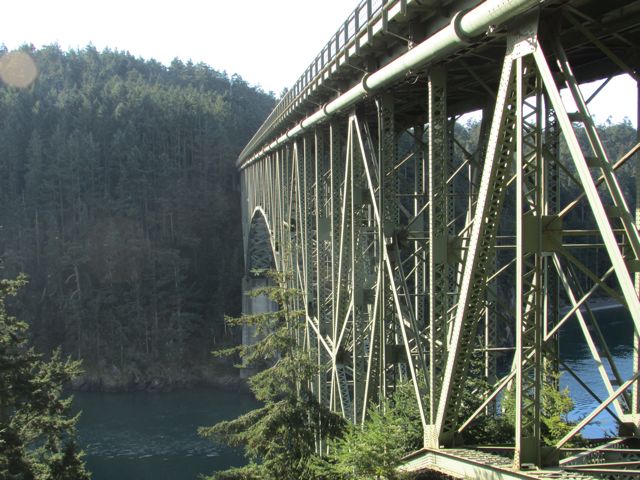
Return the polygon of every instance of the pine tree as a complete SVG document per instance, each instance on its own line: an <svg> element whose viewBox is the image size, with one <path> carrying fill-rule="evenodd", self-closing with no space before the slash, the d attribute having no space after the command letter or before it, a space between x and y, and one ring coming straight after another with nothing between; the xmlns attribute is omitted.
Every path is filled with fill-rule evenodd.
<svg viewBox="0 0 640 480"><path fill-rule="evenodd" d="M304 312L293 308L300 292L285 285L285 275L273 272L266 273L276 286L256 289L251 294L255 296L265 295L279 306L279 311L242 316L236 319L226 319L232 325L251 325L256 327L259 340L254 345L245 345L226 350L222 354L239 352L245 366L269 365L249 379L250 389L263 406L233 420L221 422L212 427L199 429L201 435L223 442L235 447L242 446L250 462L247 466L216 473L210 479L231 479L292 480L322 478L314 469L319 457L315 452L316 439L339 436L344 427L344 421L317 402L309 387L310 380L315 371L313 363L297 343L296 334L304 325Z"/></svg>
<svg viewBox="0 0 640 480"><path fill-rule="evenodd" d="M343 435L332 440L329 444L329 455L316 467L324 473L325 478L333 480L344 479L377 479L393 480L414 478L412 475L398 470L404 456L423 447L423 433L418 406L415 400L413 384L409 381L397 386L392 396L369 406L366 419L363 424L349 424Z"/></svg>
<svg viewBox="0 0 640 480"><path fill-rule="evenodd" d="M10 480L82 480L90 479L75 441L75 425L78 418L69 415L72 397L63 398L63 386L81 371L78 362L63 359L59 351L54 352L48 361L28 346L28 325L8 314L5 303L8 296L14 296L25 283L24 276L14 280L0 279L0 478Z"/></svg>
<svg viewBox="0 0 640 480"><path fill-rule="evenodd" d="M350 425L345 435L334 444L332 450L334 478L369 479L383 479L392 480L403 478L397 469L404 454L408 453L405 446L406 436L405 427L396 415L390 411L384 412L382 406L378 408L369 408L368 418L363 425Z"/></svg>

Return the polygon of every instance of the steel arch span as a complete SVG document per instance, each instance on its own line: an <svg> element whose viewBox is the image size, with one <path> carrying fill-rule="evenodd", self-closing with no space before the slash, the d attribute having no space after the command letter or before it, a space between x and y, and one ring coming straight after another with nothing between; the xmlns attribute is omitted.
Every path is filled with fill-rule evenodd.
<svg viewBox="0 0 640 480"><path fill-rule="evenodd" d="M640 2L609 0L459 0L426 1L411 0L363 0L269 117L239 157L247 266L267 258L279 270L291 273L291 283L300 290L307 319L302 344L319 367L312 388L318 399L353 423L365 421L367 406L391 395L401 381L412 384L424 432L424 449L409 457L404 469L433 468L458 476L535 477L549 475L547 468L566 478L597 476L619 477L640 475L637 442L639 432L640 244L640 201L623 187L619 174L634 165L637 186L640 142L617 159L609 155L580 84L627 73L637 80L640 55ZM554 445L543 445L541 428L542 388L558 369L574 377L594 398L594 409ZM499 415L498 401L508 390L515 400L515 434L511 446L470 448L462 445L463 432L482 416ZM632 371L618 365L591 307L595 299L620 303L634 333ZM600 395L564 362L558 347L559 333L576 324L591 357L588 367L600 380L605 396ZM584 449L567 448L572 439L605 409L618 421L620 436ZM476 111L475 139L461 126L461 115ZM482 400L472 413L464 403L470 394Z"/></svg>

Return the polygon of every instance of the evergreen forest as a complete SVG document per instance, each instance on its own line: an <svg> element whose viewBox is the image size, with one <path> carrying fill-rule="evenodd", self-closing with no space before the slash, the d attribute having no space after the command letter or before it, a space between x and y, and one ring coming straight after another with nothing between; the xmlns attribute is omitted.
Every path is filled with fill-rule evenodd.
<svg viewBox="0 0 640 480"><path fill-rule="evenodd" d="M87 388L107 389L160 388L204 379L214 346L235 340L225 329L222 314L239 312L242 265L239 189L235 158L274 105L275 98L234 75L219 72L206 65L175 60L167 67L153 60L144 60L123 52L88 48L64 52L56 45L38 49L22 47L36 62L39 77L26 90L0 85L0 252L4 265L3 278L14 278L23 271L29 280L10 307L31 326L32 342L39 351L47 352L60 346L65 354L82 360Z"/></svg>
<svg viewBox="0 0 640 480"><path fill-rule="evenodd" d="M253 294L266 294L281 310L252 318L244 316L225 323L225 315L238 316L241 304L242 250L238 155L275 105L275 95L203 64L175 60L168 66L118 51L87 48L65 51L53 45L39 49L22 47L34 60L39 75L27 89L0 84L0 276L0 291L1 340L6 365L21 376L0 378L0 392L17 391L12 396L0 397L0 420L9 425L9 413L18 412L10 428L0 428L0 447L12 454L0 462L0 478L3 471L36 471L45 479L54 470L68 475L51 478L88 478L73 438L77 418L66 418L72 400L62 396L66 385L83 370L74 387L82 390L161 390L198 384L241 380L231 366L239 351L242 361L260 360L262 370L247 383L263 406L235 419L199 430L203 436L245 449L249 465L216 474L211 478L395 478L399 457L421 446L422 434L410 388L400 385L394 397L372 409L370 418L362 428L348 426L331 412L323 410L304 387L314 368L296 347L291 332L300 327L299 292L284 288L286 272L272 273L275 285ZM637 143L637 130L627 121L599 125L605 148L614 162ZM476 150L481 125L477 119L456 126L456 162ZM563 432L571 401L561 395L550 400L547 430ZM630 161L618 170L622 191L632 207L636 187L635 165ZM239 326L259 324L270 333L250 347L240 346ZM594 222L584 204L567 215L565 227L587 228ZM471 441L490 435L511 434L512 424L479 425ZM573 199L580 193L569 167L561 173L562 191ZM42 415L49 420L41 429L22 428L27 415ZM583 262L600 275L607 259L584 255ZM514 205L506 205L502 221L507 228L515 221ZM328 458L315 454L315 442L319 439L331 446ZM39 396L47 399L38 410L21 412ZM213 358L211 351L231 352L233 358ZM562 164L571 165L565 145L561 145ZM33 389L36 383L49 384L48 389ZM44 415L53 408L59 415ZM467 185L453 185L462 192ZM588 142L583 131L579 141ZM8 51L0 46L0 57Z"/></svg>

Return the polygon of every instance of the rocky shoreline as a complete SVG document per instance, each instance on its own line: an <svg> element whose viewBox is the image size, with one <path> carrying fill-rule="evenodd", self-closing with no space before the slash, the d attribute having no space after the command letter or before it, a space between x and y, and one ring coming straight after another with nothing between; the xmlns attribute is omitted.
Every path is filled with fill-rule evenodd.
<svg viewBox="0 0 640 480"><path fill-rule="evenodd" d="M144 372L134 368L121 369L113 365L99 369L86 369L82 375L74 379L71 386L72 391L107 392L135 392L139 391L156 392L165 392L180 389L187 389L199 387L213 387L233 391L249 392L246 379L241 378L240 373L237 369L226 369L202 367L180 370Z"/></svg>
<svg viewBox="0 0 640 480"><path fill-rule="evenodd" d="M121 369L114 365L97 368L85 368L85 372L73 381L71 387L73 391L108 392L135 392L139 391L156 392L164 392L181 389L188 389L200 387L218 388L230 391L249 392L246 378L242 378L239 370L227 365L219 365L200 366L186 369L166 369L158 368L145 370L131 367ZM588 302L593 311L603 310L621 307L617 301L610 299L594 299ZM560 313L565 313L570 310L570 305L563 305Z"/></svg>

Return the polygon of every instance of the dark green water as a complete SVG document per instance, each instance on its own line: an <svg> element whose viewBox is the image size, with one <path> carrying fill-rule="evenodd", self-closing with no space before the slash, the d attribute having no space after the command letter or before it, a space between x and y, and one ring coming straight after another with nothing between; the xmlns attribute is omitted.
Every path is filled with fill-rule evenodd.
<svg viewBox="0 0 640 480"><path fill-rule="evenodd" d="M196 431L199 426L208 426L225 419L230 419L255 407L257 403L248 395L212 389L199 389L164 393L76 393L74 405L82 414L78 427L81 445L87 454L85 460L95 480L177 480L198 479L199 475L221 470L233 465L239 466L244 463L242 453L222 445L216 445L198 436Z"/></svg>
<svg viewBox="0 0 640 480"><path fill-rule="evenodd" d="M75 407L83 412L79 425L80 440L87 455L86 460L95 480L182 480L197 479L200 475L244 463L241 452L202 439L196 434L197 427L211 425L221 420L233 418L255 407L257 403L248 395L212 389L200 389L165 393L132 393L116 394L94 393L76 393ZM624 378L630 375L632 354L631 341L633 334L628 313L618 308L600 310L597 314L600 327ZM560 345L562 358L602 397L607 396L584 339L575 322L571 322L562 333ZM571 417L575 422L593 410L594 400L565 372L561 378L561 385L569 389L575 405ZM588 437L597 437L615 432L615 421L605 411L581 433Z"/></svg>

